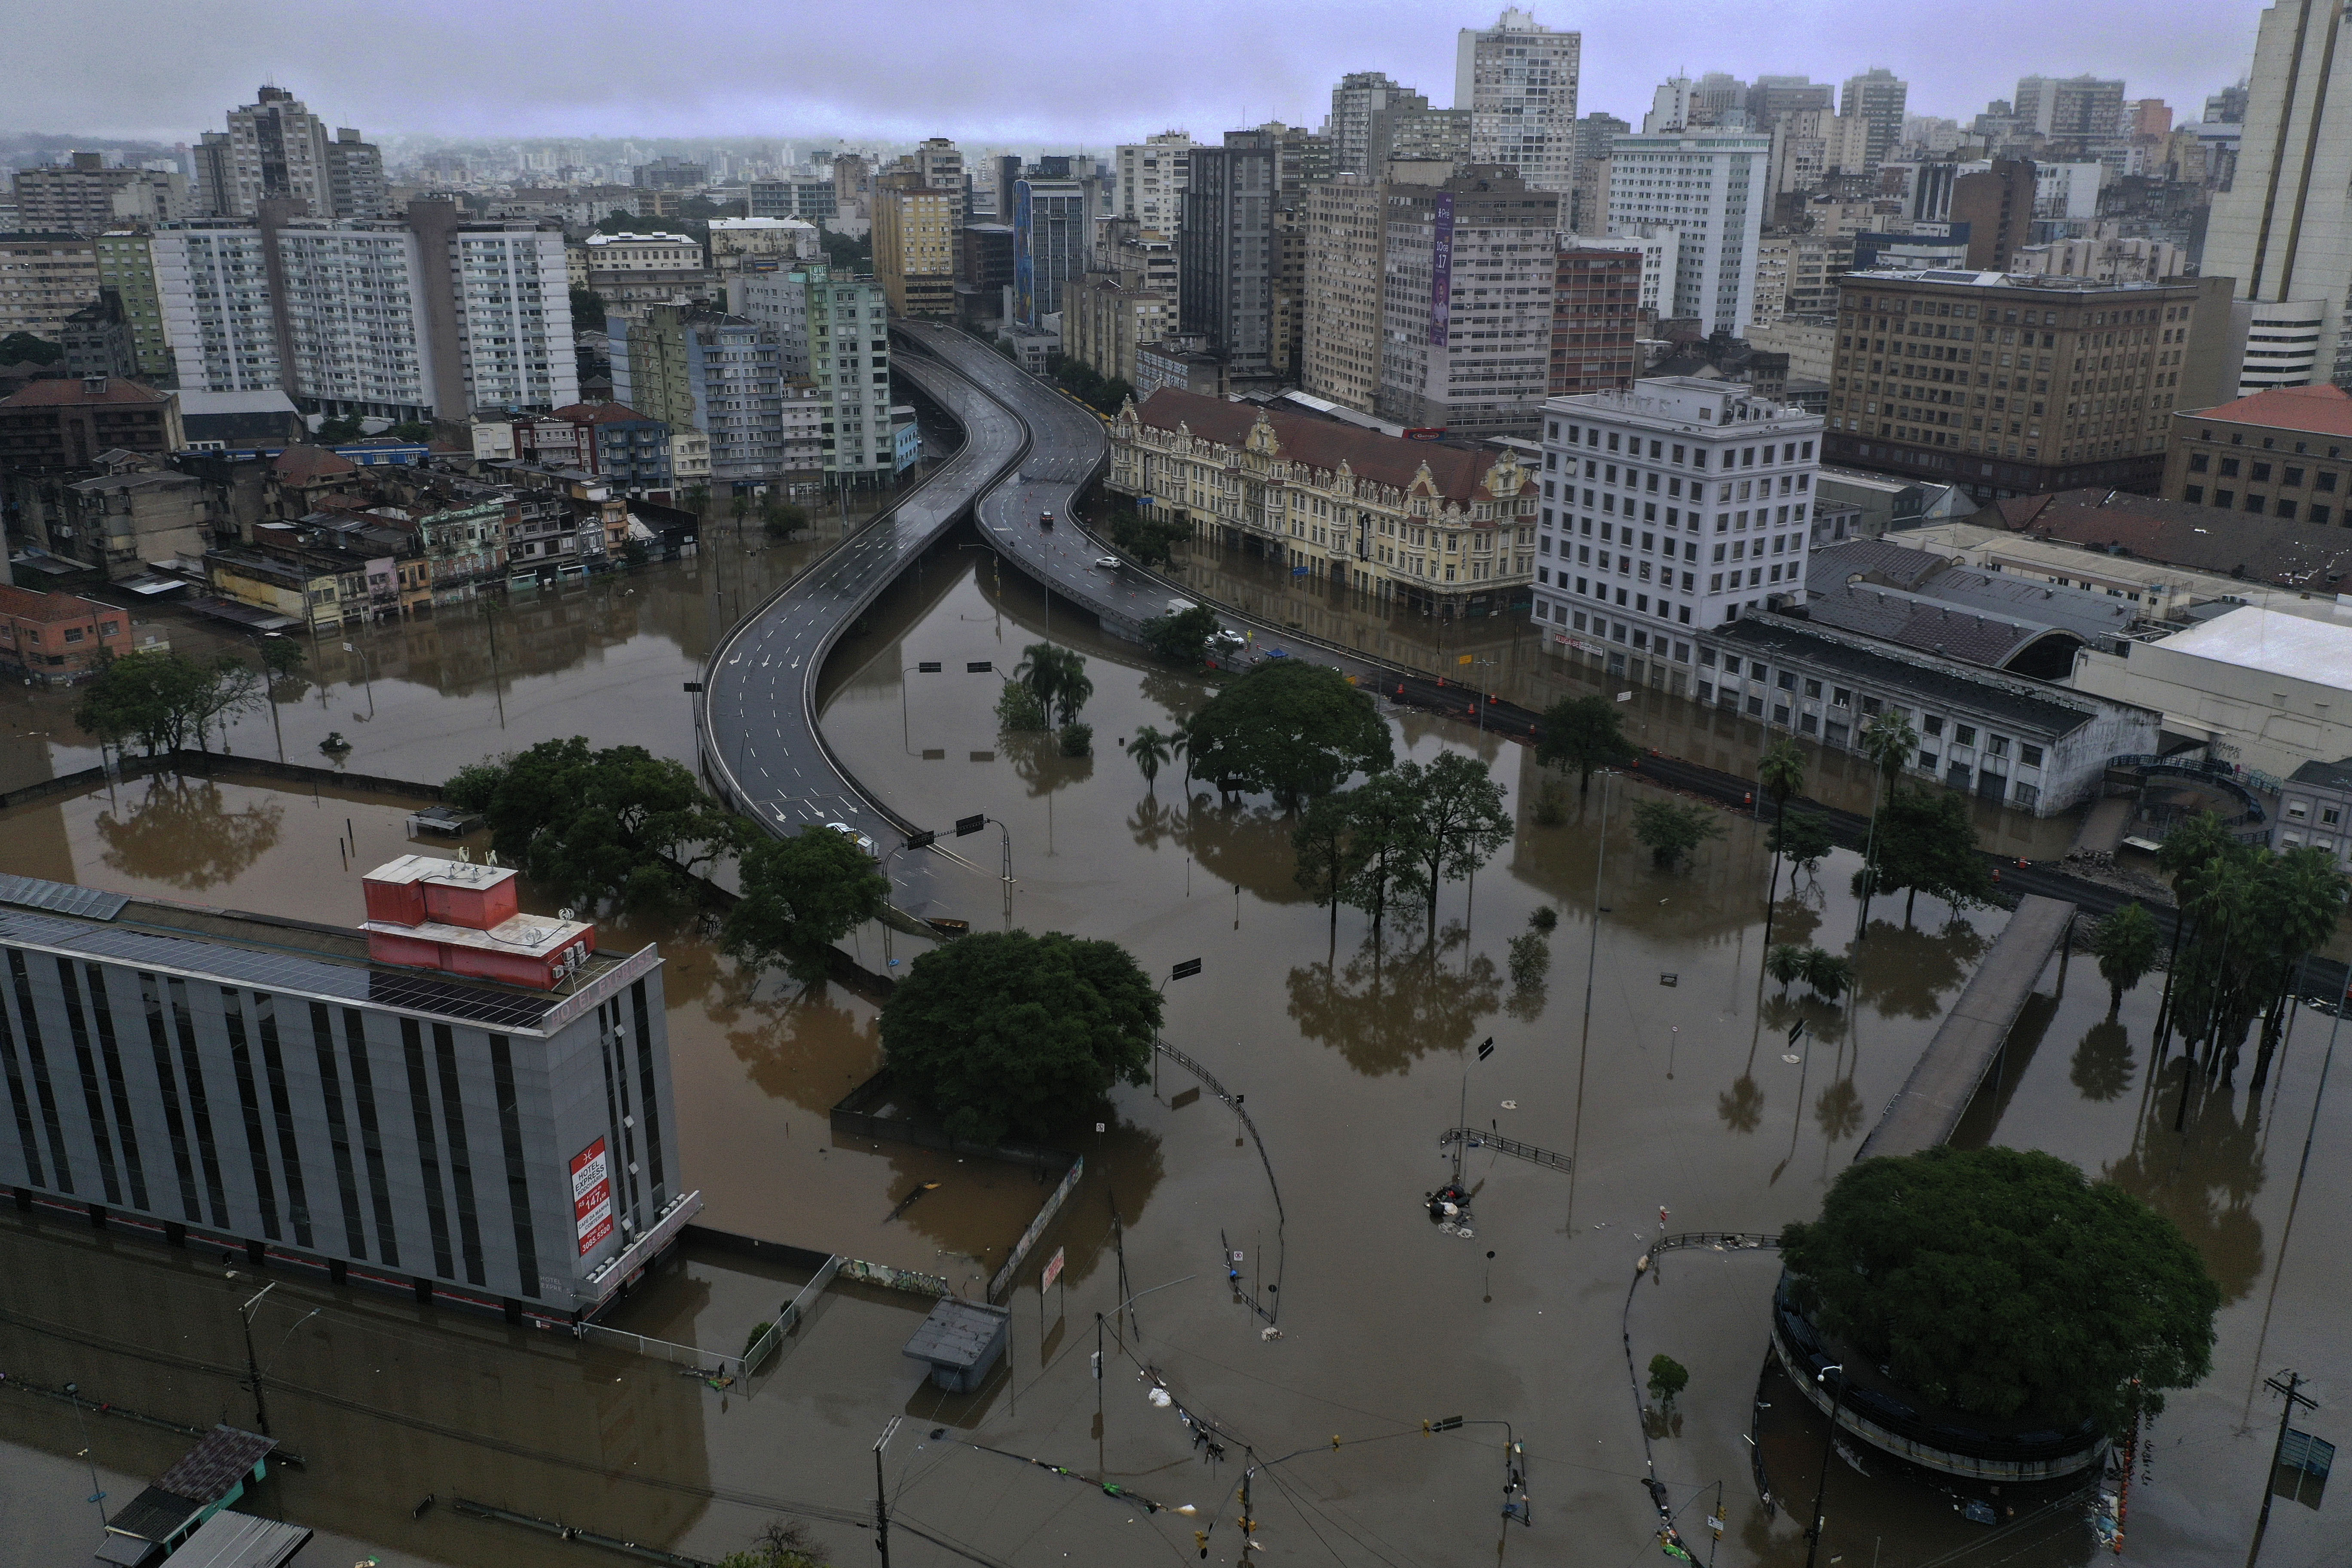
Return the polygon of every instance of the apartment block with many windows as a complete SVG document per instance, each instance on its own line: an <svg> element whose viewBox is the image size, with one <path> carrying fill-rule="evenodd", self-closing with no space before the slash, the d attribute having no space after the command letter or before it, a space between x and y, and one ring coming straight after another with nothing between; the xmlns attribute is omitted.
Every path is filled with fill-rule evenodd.
<svg viewBox="0 0 2352 1568"><path fill-rule="evenodd" d="M2333 526L2352 523L2352 395L2330 384L2264 391L2216 407L2173 414L2161 493L2164 498L2284 521Z"/></svg>
<svg viewBox="0 0 2352 1568"><path fill-rule="evenodd" d="M1382 341L1378 415L1408 426L1480 434L1531 431L1549 387L1559 195L1530 186L1504 166L1472 165L1434 184L1389 184L1382 259Z"/></svg>

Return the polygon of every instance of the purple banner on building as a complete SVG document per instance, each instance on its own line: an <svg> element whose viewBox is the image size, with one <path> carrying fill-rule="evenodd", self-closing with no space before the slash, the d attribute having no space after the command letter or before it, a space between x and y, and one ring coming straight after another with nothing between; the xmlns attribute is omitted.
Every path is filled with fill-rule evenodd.
<svg viewBox="0 0 2352 1568"><path fill-rule="evenodd" d="M1454 204L1452 193L1440 192L1435 197L1430 342L1433 347L1446 347L1449 341L1451 276L1451 256L1454 239Z"/></svg>

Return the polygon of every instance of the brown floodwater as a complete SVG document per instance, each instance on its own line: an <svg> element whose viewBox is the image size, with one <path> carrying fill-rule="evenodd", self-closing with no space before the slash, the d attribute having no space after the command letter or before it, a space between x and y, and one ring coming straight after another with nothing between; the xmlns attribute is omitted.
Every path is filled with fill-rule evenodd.
<svg viewBox="0 0 2352 1568"><path fill-rule="evenodd" d="M1554 826L1534 820L1541 779L1524 748L1424 714L1393 714L1399 756L1479 755L1507 789L1515 837L1475 880L1443 889L1433 938L1412 910L1375 936L1354 910L1333 922L1293 882L1286 819L1259 802L1223 802L1171 767L1149 785L1118 747L1205 695L1052 609L1053 636L1088 655L1097 755L1074 761L995 731L992 678L900 673L921 660L1013 662L1046 625L1036 591L945 550L884 601L830 668L826 735L849 768L919 824L983 813L1004 826L946 846L934 882L941 913L1118 940L1153 973L1198 957L1202 975L1169 984L1166 1035L1243 1098L1265 1145L1178 1066L1070 1131L1087 1176L1013 1299L1014 1372L968 1401L935 1395L898 1352L920 1306L840 1289L748 1398L638 1359L354 1297L290 1336L271 1410L313 1471L273 1483L297 1515L444 1560L579 1561L577 1550L411 1504L453 1492L711 1558L741 1544L779 1501L869 1508L873 1437L891 1414L911 1416L888 1453L896 1508L998 1561L1156 1562L1222 1506L1211 1557L1235 1560L1231 1495L1244 1445L1264 1462L1252 1499L1266 1554L1384 1562L1634 1562L1654 1550L1642 1478L1654 1462L1694 1540L1722 1489L1725 1563L1801 1563L1802 1520L1759 1505L1747 1443L1775 1266L1766 1253L1677 1252L1627 1296L1657 1227L1763 1231L1811 1215L1927 1040L2003 917L1878 904L1858 948L1859 994L1836 1008L1759 982L1766 864L1755 824L1730 816L1688 871L1654 870L1630 835L1639 777L1601 782ZM2130 1515L2135 1556L2197 1562L2243 1550L2277 1413L2259 1377L2286 1365L2339 1387L2349 1150L2340 1092L2296 1181L2327 1020L2305 1016L2258 1108L2238 1093L2198 1098L2174 1134L2178 1071L2147 1070L2154 983L2129 993L2115 1025L2093 966L2077 958L2053 1002L2034 1007L1961 1136L2048 1149L2126 1184L2179 1221L2225 1288L2214 1373L2156 1422ZM872 1006L837 986L753 985L692 933L668 932L670 1026L689 1167L720 1227L950 1274L970 1288L1041 1195L1029 1174L832 1145L823 1109L875 1061ZM0 1337L7 1368L199 1421L237 1410L233 1292L218 1264L14 1219L0 1231L14 1290ZM333 843L348 816L368 857L398 842L397 806L234 787L149 806L179 824L126 849L142 783L0 817L5 868L332 920L358 918ZM710 587L663 589L651 571L630 579L639 626L500 689L418 689L404 743L351 767L430 777L499 745L575 731L691 754L677 676L704 644L680 633ZM1927 1489L1832 1467L1823 1562L2085 1563L2092 1545L2072 1516L1989 1532ZM627 1307L629 1327L731 1351L796 1281L733 1256L690 1255ZM1574 1158L1569 1173L1474 1150L1469 1236L1433 1227L1420 1200L1452 1171L1437 1140L1459 1118ZM1663 749L1735 767L1761 745L1754 729L1651 691L1628 705ZM1845 851L1781 897L1773 937L1847 950L1857 927ZM1760 1436L1775 1495L1811 1503L1821 1433L1770 1394ZM1693 1370L1677 1417L1646 1445L1622 1338L1640 1363L1664 1350ZM932 1429L1091 1474L1097 1452L1122 1487L1200 1515L1155 1514L1012 1458L928 1436ZM2337 1542L2324 1514L2282 1500L2265 1552L2301 1563ZM1525 1444L1536 1526L1501 1533L1502 1426ZM1541 979L1516 984L1506 947L1542 905L1559 911ZM1147 1289L1100 1384L1087 1375L1097 1313ZM1220 1437L1221 1461L1136 1381L1130 1349ZM18 1441L71 1452L69 1416L0 1404ZM847 1524L824 1519L816 1533L844 1563L868 1550ZM1066 1283L1040 1300L1035 1269L1066 1245ZM534 706L604 680L566 722ZM2037 844L2063 827L1993 819L1985 827ZM373 1488L343 1472L383 1448L393 1471ZM893 1533L902 1561L950 1562L940 1547ZM943 1185L888 1225L889 1206L929 1179ZM1277 1338L1220 1274L1278 1317ZM1431 1437L1421 1422L1458 1414L1471 1424ZM1560 665L1528 676L1591 690Z"/></svg>

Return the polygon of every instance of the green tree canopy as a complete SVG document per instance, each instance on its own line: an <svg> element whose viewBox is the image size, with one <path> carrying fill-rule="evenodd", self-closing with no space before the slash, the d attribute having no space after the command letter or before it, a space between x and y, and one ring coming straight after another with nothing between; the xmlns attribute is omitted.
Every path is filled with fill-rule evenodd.
<svg viewBox="0 0 2352 1568"><path fill-rule="evenodd" d="M1765 961L1765 972L1785 989L1804 977L1808 949L1796 944L1784 943L1774 945L1769 949Z"/></svg>
<svg viewBox="0 0 2352 1568"><path fill-rule="evenodd" d="M1874 1158L1848 1167L1831 1188L1819 1220L1786 1226L1781 1247L1796 1301L1815 1324L1926 1400L1999 1420L2043 1422L2063 1430L2087 1420L2113 1436L2129 1429L2135 1377L2147 1410L2160 1410L2164 1390L2191 1386L2209 1373L2220 1289L2174 1223L2113 1184L2088 1182L2077 1168L2049 1154L1997 1147L1964 1150L1940 1146L1912 1156Z"/></svg>
<svg viewBox="0 0 2352 1568"><path fill-rule="evenodd" d="M2187 932L2171 981L2171 1017L2191 1045L2234 1059L2255 1016L2267 1014L2254 1082L2262 1084L2284 1029L2287 998L2303 959L2335 931L2347 900L2347 883L2328 851L2305 847L2274 852L2266 847L2237 843L2209 812L2171 830L2159 851L2159 865L2172 873Z"/></svg>
<svg viewBox="0 0 2352 1568"><path fill-rule="evenodd" d="M757 838L746 845L740 860L740 898L724 917L723 942L727 952L754 968L779 964L804 984L822 979L827 972L826 950L862 922L878 914L890 889L873 858L849 836L812 825L788 839Z"/></svg>
<svg viewBox="0 0 2352 1568"><path fill-rule="evenodd" d="M1093 683L1085 671L1086 659L1075 650L1041 641L1024 647L1023 659L1013 671L1013 679L1026 687L1049 711L1057 712L1061 725L1073 724L1093 692Z"/></svg>
<svg viewBox="0 0 2352 1568"><path fill-rule="evenodd" d="M1655 868L1671 870L1705 842L1722 836L1725 830L1715 810L1700 804L1653 799L1636 806L1633 816L1636 839L1650 849Z"/></svg>
<svg viewBox="0 0 2352 1568"><path fill-rule="evenodd" d="M1355 869L1341 887L1340 900L1369 914L1375 933L1381 930L1390 905L1425 892L1426 884L1418 852L1422 835L1421 805L1414 792L1392 771L1374 774L1366 784L1335 797L1344 802L1349 833L1349 853Z"/></svg>
<svg viewBox="0 0 2352 1568"><path fill-rule="evenodd" d="M1807 769L1804 752L1793 739L1783 735L1768 748L1759 762L1759 782L1765 794L1779 806L1784 806L1788 799L1803 792Z"/></svg>
<svg viewBox="0 0 2352 1568"><path fill-rule="evenodd" d="M28 363L41 365L54 364L64 358L66 351L61 345L41 338L28 331L17 331L0 337L0 363Z"/></svg>
<svg viewBox="0 0 2352 1568"><path fill-rule="evenodd" d="M2123 994L2154 968L2161 950L2160 933L2155 919L2137 900L2100 920L2092 945L2102 975L2111 986L2110 1019L2118 1013Z"/></svg>
<svg viewBox="0 0 2352 1568"><path fill-rule="evenodd" d="M1669 1356L1660 1353L1653 1356L1649 1363L1647 1384L1650 1394L1662 1405L1671 1405L1687 1385L1689 1379L1687 1369Z"/></svg>
<svg viewBox="0 0 2352 1568"><path fill-rule="evenodd" d="M138 742L149 756L193 744L208 751L212 731L261 702L262 681L253 668L227 652L205 663L176 652L136 652L102 661L97 678L85 688L73 713L76 724L87 732L117 745Z"/></svg>
<svg viewBox="0 0 2352 1568"><path fill-rule="evenodd" d="M1811 872L1835 846L1828 818L1818 811L1785 811L1768 832L1768 848L1776 855L1784 856L1796 866Z"/></svg>
<svg viewBox="0 0 2352 1568"><path fill-rule="evenodd" d="M991 1144L1011 1134L1045 1138L1118 1082L1144 1083L1161 1016L1161 999L1129 953L1114 942L1017 931L971 935L919 956L882 1008L880 1029L886 1059L898 1086L936 1110L954 1137Z"/></svg>
<svg viewBox="0 0 2352 1568"><path fill-rule="evenodd" d="M1390 732L1371 696L1349 684L1337 670L1295 659L1262 663L1223 689L1192 717L1187 730L1189 771L1253 792L1269 793L1286 808L1337 789L1355 772L1376 773L1390 766L1394 756Z"/></svg>
<svg viewBox="0 0 2352 1568"><path fill-rule="evenodd" d="M574 285L570 288L571 310L574 330L604 331L607 328L607 303L602 295L584 286Z"/></svg>
<svg viewBox="0 0 2352 1568"><path fill-rule="evenodd" d="M1560 765L1579 773L1580 792L1589 793L1590 777L1596 769L1630 763L1638 753L1623 735L1618 704L1596 694L1561 700L1546 710L1538 722L1538 762L1544 765Z"/></svg>
<svg viewBox="0 0 2352 1568"><path fill-rule="evenodd" d="M352 443L363 438L364 431L361 419L355 415L323 418L313 433L313 439L318 446L328 447Z"/></svg>
<svg viewBox="0 0 2352 1568"><path fill-rule="evenodd" d="M1172 758L1170 738L1152 725L1142 725L1125 747L1126 754L1135 763L1145 778L1148 795L1155 784L1157 773Z"/></svg>
<svg viewBox="0 0 2352 1568"><path fill-rule="evenodd" d="M1937 787L1897 786L1893 788L1880 814L1875 837L1874 878L1877 892L1905 891L1906 925L1917 894L1924 891L1958 911L1989 902L1991 890L1990 872L1983 858L1965 795Z"/></svg>
<svg viewBox="0 0 2352 1568"><path fill-rule="evenodd" d="M1414 879L1426 900L1429 934L1435 935L1437 891L1442 880L1469 877L1511 837L1512 821L1502 806L1503 790L1484 763L1461 752L1444 752L1425 765L1409 762L1394 773L1395 784L1412 805L1413 819L1411 851L1417 868Z"/></svg>
<svg viewBox="0 0 2352 1568"><path fill-rule="evenodd" d="M590 908L607 899L631 912L683 908L695 896L688 875L737 847L743 826L709 796L692 773L675 761L655 757L640 746L620 746L592 752L586 738L572 736L462 769L444 785L451 803L483 814L490 825L498 852L565 902Z"/></svg>
<svg viewBox="0 0 2352 1568"><path fill-rule="evenodd" d="M1318 796L1301 816L1291 839L1296 857L1295 879L1318 905L1329 904L1332 937L1335 942L1339 910L1347 900L1347 889L1364 869L1364 849L1360 846L1350 791Z"/></svg>
<svg viewBox="0 0 2352 1568"><path fill-rule="evenodd" d="M1198 667L1206 656L1210 639L1221 626L1216 612L1206 606L1197 605L1181 612L1144 620L1139 629L1144 643L1154 654L1169 662Z"/></svg>
<svg viewBox="0 0 2352 1568"><path fill-rule="evenodd" d="M1108 521L1108 531L1114 545L1129 558L1146 567L1165 565L1171 560L1174 547L1190 537L1189 526L1178 520L1153 515L1157 509L1147 511L1129 506L1113 511Z"/></svg>

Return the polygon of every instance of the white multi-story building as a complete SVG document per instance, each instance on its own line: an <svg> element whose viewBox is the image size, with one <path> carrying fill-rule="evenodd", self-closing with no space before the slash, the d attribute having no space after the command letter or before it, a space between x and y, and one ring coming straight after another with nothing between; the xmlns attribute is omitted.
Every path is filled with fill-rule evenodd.
<svg viewBox="0 0 2352 1568"><path fill-rule="evenodd" d="M184 387L209 392L283 391L308 412L388 418L467 418L478 407L557 407L579 400L562 231L524 223L462 223L445 204L421 204L410 221L298 219L281 224L211 219L158 230L152 246L163 332Z"/></svg>
<svg viewBox="0 0 2352 1568"><path fill-rule="evenodd" d="M894 472L887 300L877 279L835 273L824 265L812 265L783 272L742 275L730 293L740 313L773 329L782 353L782 372L787 382L802 377L814 385L826 445L824 472L841 481L886 478Z"/></svg>
<svg viewBox="0 0 2352 1568"><path fill-rule="evenodd" d="M2346 330L2347 305L2352 305L2352 50L2341 8L2282 0L2263 14L2248 89L2242 145L2234 178L2228 189L2215 195L2200 266L2204 277L2234 277L2240 318L2251 330L2241 394L2273 386L2329 381L2352 387L2352 332Z"/></svg>
<svg viewBox="0 0 2352 1568"><path fill-rule="evenodd" d="M1454 109L1471 110L1470 162L1507 165L1531 188L1564 194L1572 189L1575 172L1575 136L1581 38L1580 32L1557 32L1538 25L1531 14L1515 7L1503 10L1494 27L1461 30L1458 34Z"/></svg>
<svg viewBox="0 0 2352 1568"><path fill-rule="evenodd" d="M778 258L784 261L822 258L823 247L817 226L802 219L766 217L723 217L709 220L710 265L722 271L734 269L745 258Z"/></svg>
<svg viewBox="0 0 2352 1568"><path fill-rule="evenodd" d="M1742 331L1751 319L1757 248L1769 195L1770 137L1691 132L1673 135L1618 137L1612 142L1608 222L1612 232L1645 236L1664 227L1675 230L1679 247L1675 299L1669 315L1698 320L1706 331Z"/></svg>
<svg viewBox="0 0 2352 1568"><path fill-rule="evenodd" d="M1631 390L1552 399L1544 405L1542 482L1533 618L1542 631L1689 664L1691 635L1766 606L1792 607L1803 602L1805 565L1822 417L1750 397L1741 386L1692 376L1638 380Z"/></svg>
<svg viewBox="0 0 2352 1568"><path fill-rule="evenodd" d="M1113 191L1115 208L1108 216L1136 220L1142 228L1172 237L1181 229L1192 142L1186 132L1173 130L1150 136L1140 144L1121 144L1115 149Z"/></svg>

